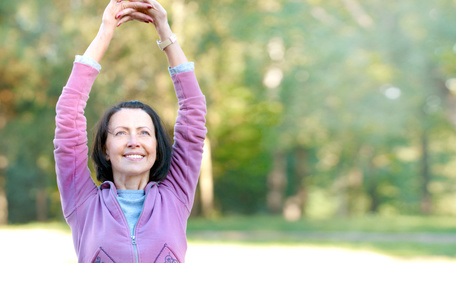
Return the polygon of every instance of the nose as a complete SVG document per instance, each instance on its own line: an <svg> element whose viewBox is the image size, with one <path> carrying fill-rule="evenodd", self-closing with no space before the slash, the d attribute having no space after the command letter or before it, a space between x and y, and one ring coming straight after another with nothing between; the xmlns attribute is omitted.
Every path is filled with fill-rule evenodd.
<svg viewBox="0 0 457 303"><path fill-rule="evenodd" d="M128 147L133 148L133 147L137 147L139 146L139 142L137 137L136 134L131 134L129 137L127 144Z"/></svg>

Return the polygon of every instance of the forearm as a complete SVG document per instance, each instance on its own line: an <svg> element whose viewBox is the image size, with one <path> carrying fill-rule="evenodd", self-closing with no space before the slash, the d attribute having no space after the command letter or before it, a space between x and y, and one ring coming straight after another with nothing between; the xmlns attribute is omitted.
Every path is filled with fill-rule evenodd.
<svg viewBox="0 0 457 303"><path fill-rule="evenodd" d="M114 34L114 30L106 28L103 24L100 27L98 32L96 36L84 53L84 56L87 56L100 63L102 59L108 48Z"/></svg>
<svg viewBox="0 0 457 303"><path fill-rule="evenodd" d="M170 67L174 67L184 63L189 62L185 54L180 45L179 40L164 49L164 52L167 58ZM173 33L168 23L163 24L155 26L160 40L163 41L169 38Z"/></svg>

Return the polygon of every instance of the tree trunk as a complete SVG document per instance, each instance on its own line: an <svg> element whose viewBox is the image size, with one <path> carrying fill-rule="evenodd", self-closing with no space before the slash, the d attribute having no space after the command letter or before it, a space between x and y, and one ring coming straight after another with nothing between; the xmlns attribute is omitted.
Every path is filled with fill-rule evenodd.
<svg viewBox="0 0 457 303"><path fill-rule="evenodd" d="M283 209L283 215L285 219L290 221L294 221L298 220L304 216L306 208L307 196L307 191L305 179L306 177L306 165L307 153L305 148L298 146L300 147L296 147L294 155L295 160L294 173L294 188L295 194L287 199Z"/></svg>
<svg viewBox="0 0 457 303"><path fill-rule="evenodd" d="M428 146L428 139L426 131L424 130L421 135L421 157L420 161L421 169L421 210L423 214L430 214L432 211L432 204L431 195L429 190L430 178L431 178L430 174Z"/></svg>
<svg viewBox="0 0 457 303"><path fill-rule="evenodd" d="M308 198L307 194L308 192L306 179L307 169L307 159L308 155L307 150L303 147L298 147L295 152L296 162L295 170L296 180L297 196L300 197L300 206L302 211L302 215L306 214L306 209Z"/></svg>
<svg viewBox="0 0 457 303"><path fill-rule="evenodd" d="M369 212L374 214L378 212L380 204L380 199L377 191L377 187L372 180L369 184L368 186L367 193L370 199L370 208Z"/></svg>
<svg viewBox="0 0 457 303"><path fill-rule="evenodd" d="M6 194L3 187L1 185L0 187L0 226L2 225L6 225L8 222L8 205L7 201Z"/></svg>
<svg viewBox="0 0 457 303"><path fill-rule="evenodd" d="M271 171L268 177L269 190L267 194L267 206L269 211L274 214L278 214L281 212L283 203L284 196L284 192L287 181L286 172L286 161L284 153L276 151L273 156L273 166Z"/></svg>
<svg viewBox="0 0 457 303"><path fill-rule="evenodd" d="M46 190L44 189L38 189L36 193L36 215L37 221L43 222L48 220L48 210L47 197Z"/></svg>
<svg viewBox="0 0 457 303"><path fill-rule="evenodd" d="M214 192L213 177L212 168L211 149L211 145L210 140L206 137L205 141L203 154L199 184L201 201L201 211L204 217L211 217L214 213Z"/></svg>
<svg viewBox="0 0 457 303"><path fill-rule="evenodd" d="M370 153L370 159L368 160L366 173L364 175L364 181L366 185L367 191L370 200L369 213L376 213L378 212L381 201L378 191L378 180L376 177L376 173L377 167L373 164L374 153Z"/></svg>
<svg viewBox="0 0 457 303"><path fill-rule="evenodd" d="M8 222L8 205L5 188L5 181L4 168L6 168L7 164L6 157L0 155L0 226L2 225L6 225Z"/></svg>

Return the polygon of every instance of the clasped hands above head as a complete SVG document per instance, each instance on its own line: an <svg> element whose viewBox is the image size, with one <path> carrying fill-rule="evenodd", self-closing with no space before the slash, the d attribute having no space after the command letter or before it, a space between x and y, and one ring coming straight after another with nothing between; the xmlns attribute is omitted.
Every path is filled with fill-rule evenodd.
<svg viewBox="0 0 457 303"><path fill-rule="evenodd" d="M147 23L152 23L156 26L163 22L167 22L167 13L160 3L154 0L111 0L111 2L115 2L115 17L118 21L117 26L119 26L126 22L130 21L135 20Z"/></svg>

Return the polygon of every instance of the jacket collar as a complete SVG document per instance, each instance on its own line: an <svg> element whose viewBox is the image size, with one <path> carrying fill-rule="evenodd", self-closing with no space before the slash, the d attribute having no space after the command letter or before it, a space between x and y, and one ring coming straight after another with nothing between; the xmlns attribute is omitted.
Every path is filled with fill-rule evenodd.
<svg viewBox="0 0 457 303"><path fill-rule="evenodd" d="M115 191L117 195L117 190L115 184L111 181L105 181L100 185L100 189L102 190L107 189L111 189ZM155 185L159 183L151 180L146 186L144 190L146 195L150 189Z"/></svg>
<svg viewBox="0 0 457 303"><path fill-rule="evenodd" d="M116 220L116 221L120 221L125 220L125 217L120 206L117 202L117 190L115 184L111 181L104 181L100 186L100 194L102 201L105 205L111 214ZM145 204L142 212L148 213L152 212L155 203L155 198L148 198L147 201L153 201L148 203L147 203L145 199ZM149 182L145 188L145 196L149 196L148 195L152 187L158 184L158 182Z"/></svg>

